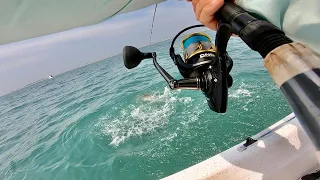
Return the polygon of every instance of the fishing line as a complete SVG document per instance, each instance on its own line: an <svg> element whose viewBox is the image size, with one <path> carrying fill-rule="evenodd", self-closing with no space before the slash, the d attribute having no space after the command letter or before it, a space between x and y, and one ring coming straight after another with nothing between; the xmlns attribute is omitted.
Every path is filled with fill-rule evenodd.
<svg viewBox="0 0 320 180"><path fill-rule="evenodd" d="M155 17L157 8L157 4L156 3L154 11L152 24L151 28L150 37L149 44L151 44L151 42L153 30Z"/></svg>

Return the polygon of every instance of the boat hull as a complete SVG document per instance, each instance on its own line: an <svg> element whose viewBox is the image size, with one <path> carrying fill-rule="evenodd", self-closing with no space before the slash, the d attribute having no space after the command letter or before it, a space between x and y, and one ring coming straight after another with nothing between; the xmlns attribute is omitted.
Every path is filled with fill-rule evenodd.
<svg viewBox="0 0 320 180"><path fill-rule="evenodd" d="M235 180L239 180L244 179L248 180L265 179L279 180L290 179L298 179L305 175L314 171L319 168L319 163L317 159L317 154L319 155L311 141L301 126L294 114L290 114L290 115L271 126L265 130L252 137L258 141L243 149L243 142L231 148L204 161L163 179L164 180L170 180L181 179L185 180L189 179L196 180L194 179Z"/></svg>

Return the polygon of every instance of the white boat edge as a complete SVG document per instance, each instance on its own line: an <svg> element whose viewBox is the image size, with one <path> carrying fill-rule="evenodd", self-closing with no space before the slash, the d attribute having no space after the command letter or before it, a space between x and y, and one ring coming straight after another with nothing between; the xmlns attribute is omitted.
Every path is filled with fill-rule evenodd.
<svg viewBox="0 0 320 180"><path fill-rule="evenodd" d="M298 179L305 175L313 172L320 167L318 159L320 154L320 151L317 152L312 142L293 113L252 137L253 139L257 139L258 141L247 147L247 149L241 152L238 150L245 142L245 141L226 150L210 158L190 167L165 178L162 180L205 180L209 179L220 180L240 180L244 179L249 180L265 179L276 180L293 180Z"/></svg>

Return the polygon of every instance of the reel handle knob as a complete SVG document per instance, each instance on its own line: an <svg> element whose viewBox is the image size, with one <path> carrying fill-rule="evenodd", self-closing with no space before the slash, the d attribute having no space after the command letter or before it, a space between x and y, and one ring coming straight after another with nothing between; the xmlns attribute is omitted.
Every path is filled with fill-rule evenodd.
<svg viewBox="0 0 320 180"><path fill-rule="evenodd" d="M123 50L123 58L124 64L127 69L131 69L137 67L143 59L153 58L152 57L152 53L144 53L140 51L140 50L135 47L131 46L125 46Z"/></svg>

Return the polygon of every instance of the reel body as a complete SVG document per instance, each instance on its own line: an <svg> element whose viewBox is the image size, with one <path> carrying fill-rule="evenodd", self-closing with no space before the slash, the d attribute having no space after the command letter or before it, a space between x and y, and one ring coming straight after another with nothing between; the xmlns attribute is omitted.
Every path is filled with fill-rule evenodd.
<svg viewBox="0 0 320 180"><path fill-rule="evenodd" d="M225 24L221 24L216 34L215 45L214 45L210 36L204 33L194 33L188 36L182 41L181 46L184 53L183 56L175 53L174 44L177 38L184 32L190 29L198 27L203 27L203 25L197 25L186 28L181 31L174 37L169 50L171 57L184 79L178 80L175 79L158 64L155 52L149 53L142 53L137 48L130 46L126 46L123 51L124 62L125 66L129 69L136 67L143 59L153 58L153 62L156 68L168 83L171 89L189 89L202 90L202 91L206 97L210 109L219 113L225 113L227 109L228 95L228 88L232 87L233 80L230 74L233 65L233 61L228 55L226 51L227 43L231 35L231 27Z"/></svg>
<svg viewBox="0 0 320 180"><path fill-rule="evenodd" d="M216 48L212 42L210 36L204 33L194 33L190 35L188 35L183 41L182 40L181 47L184 53L183 56L183 60L185 64L196 64L202 62L207 62L203 64L199 64L199 65L189 69L185 68L179 64L178 63L178 68L182 76L186 78L201 76L202 73L206 70L207 70L210 65L210 64L214 63L215 59Z"/></svg>

